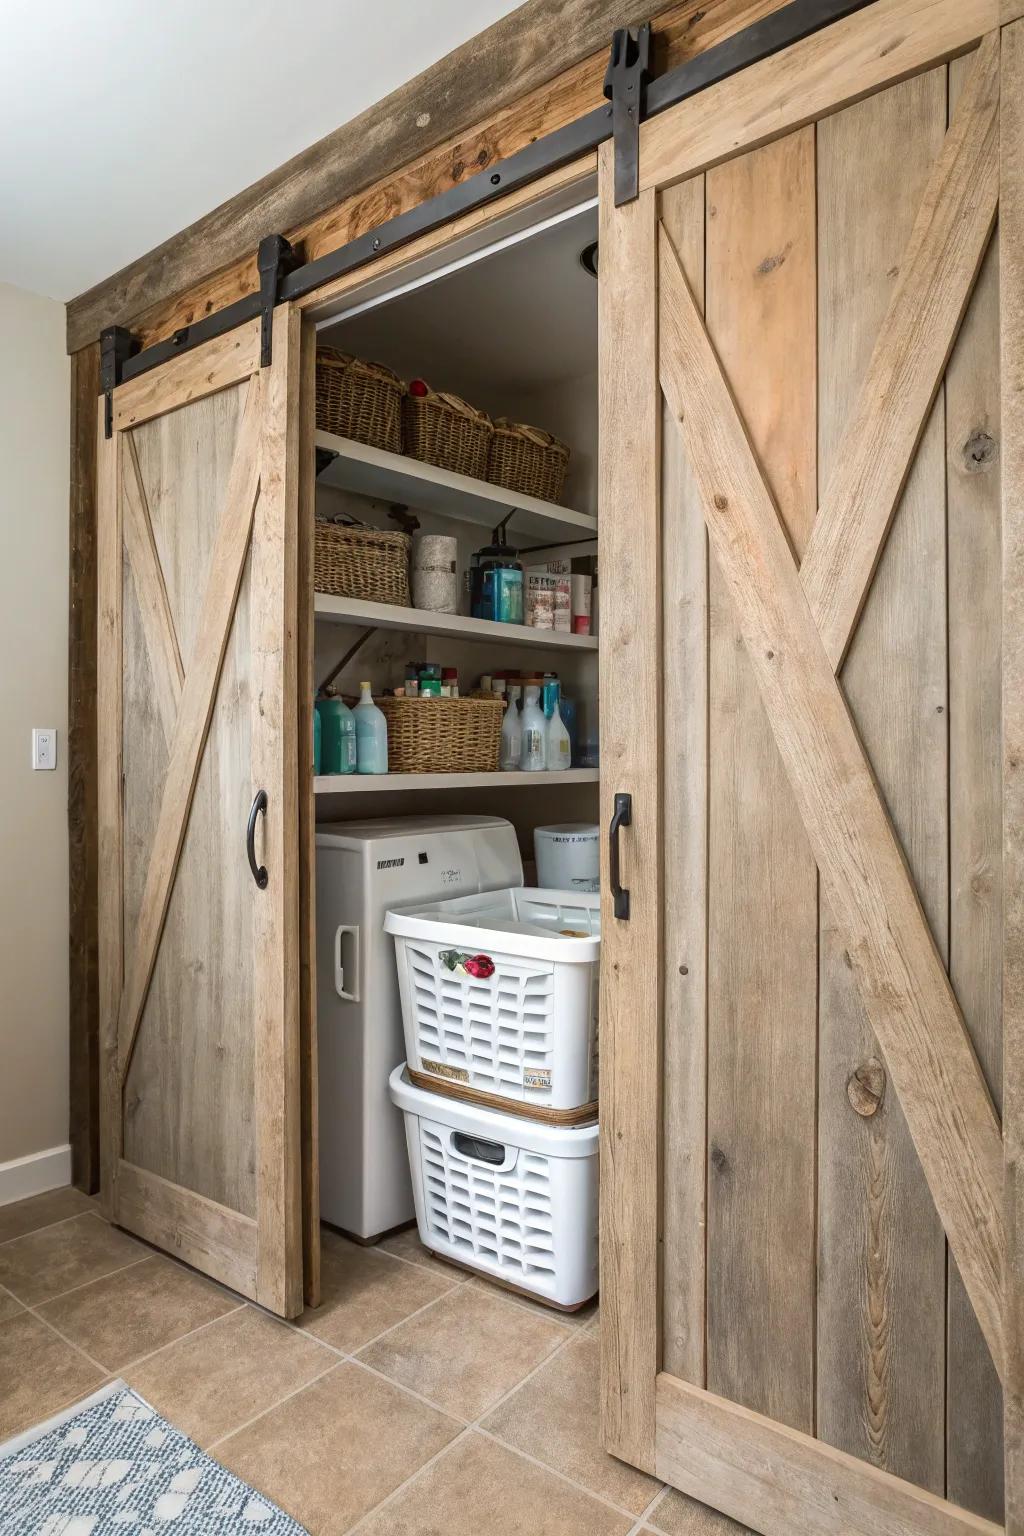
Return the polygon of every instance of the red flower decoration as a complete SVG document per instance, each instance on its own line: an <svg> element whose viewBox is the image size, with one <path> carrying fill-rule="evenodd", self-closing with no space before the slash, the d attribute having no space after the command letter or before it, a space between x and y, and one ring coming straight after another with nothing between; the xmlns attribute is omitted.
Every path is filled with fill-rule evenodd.
<svg viewBox="0 0 1024 1536"><path fill-rule="evenodd" d="M465 959L464 965L466 972L477 979L486 979L494 974L495 968L493 960L487 955L482 954Z"/></svg>
<svg viewBox="0 0 1024 1536"><path fill-rule="evenodd" d="M418 397L422 397L428 395L428 385L421 379L413 379L409 385L409 394Z"/></svg>

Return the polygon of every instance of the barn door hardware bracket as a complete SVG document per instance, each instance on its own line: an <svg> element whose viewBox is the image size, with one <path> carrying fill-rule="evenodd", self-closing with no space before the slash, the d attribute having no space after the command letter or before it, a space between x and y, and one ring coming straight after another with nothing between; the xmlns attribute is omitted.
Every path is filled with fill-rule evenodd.
<svg viewBox="0 0 1024 1536"><path fill-rule="evenodd" d="M651 50L651 24L646 22L638 26L615 29L603 88L604 96L612 102L612 125L614 145L614 199L616 207L635 200L639 193L639 142L640 124L645 113L647 84L650 78Z"/></svg>
<svg viewBox="0 0 1024 1536"><path fill-rule="evenodd" d="M100 371L101 389L105 399L104 412L104 429L107 440L112 436L112 392L122 381L124 366L128 359L138 351L138 342L128 329L116 325L103 329L100 339Z"/></svg>
<svg viewBox="0 0 1024 1536"><path fill-rule="evenodd" d="M283 278L300 264L300 256L284 236L276 234L264 237L259 244L257 258L260 287L261 325L261 367L269 366L272 359L272 345L273 311L280 299L280 290Z"/></svg>

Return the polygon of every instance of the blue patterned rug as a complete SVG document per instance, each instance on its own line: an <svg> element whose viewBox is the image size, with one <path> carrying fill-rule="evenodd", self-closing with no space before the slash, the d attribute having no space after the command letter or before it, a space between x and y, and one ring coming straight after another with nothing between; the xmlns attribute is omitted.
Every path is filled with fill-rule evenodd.
<svg viewBox="0 0 1024 1536"><path fill-rule="evenodd" d="M122 1382L116 1382L46 1424L0 1446L0 1531L5 1536L164 1536L223 1536L236 1532L246 1536L309 1536L299 1524L209 1457Z"/></svg>

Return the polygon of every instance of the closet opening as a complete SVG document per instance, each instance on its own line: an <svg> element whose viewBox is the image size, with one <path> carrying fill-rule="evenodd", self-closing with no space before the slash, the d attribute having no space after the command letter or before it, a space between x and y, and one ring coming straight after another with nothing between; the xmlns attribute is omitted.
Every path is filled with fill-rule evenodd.
<svg viewBox="0 0 1024 1536"><path fill-rule="evenodd" d="M307 686L317 700L320 765L313 779L317 1027L319 1208L328 1246L346 1239L408 1249L418 1234L438 1256L566 1310L590 1301L597 1285L596 1057L599 758L596 187L580 182L390 275L374 277L315 312L317 363L312 675ZM454 924L449 948L384 931L386 912L463 900L470 929ZM384 715L388 771L349 771L349 709L356 725L367 694ZM553 1012L576 987L578 1087L560 1095ZM480 927L492 937L492 957L459 955L458 935ZM437 730L423 696L436 690L460 700ZM559 942L577 958L584 940L592 964L583 972L549 959ZM542 936L536 957L511 940L497 953L510 927ZM524 744L539 715L545 762L531 761ZM519 1130L517 1150L499 1139L488 1113ZM478 958L495 964L497 979L470 974ZM554 881L576 893L574 904L554 898ZM570 1242L552 1230L556 1219L575 1228ZM391 1078L404 1067L402 1106Z"/></svg>

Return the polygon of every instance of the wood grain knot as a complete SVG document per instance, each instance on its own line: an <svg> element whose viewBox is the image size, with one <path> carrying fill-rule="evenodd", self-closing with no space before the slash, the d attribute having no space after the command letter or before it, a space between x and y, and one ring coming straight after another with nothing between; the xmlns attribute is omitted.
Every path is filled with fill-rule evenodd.
<svg viewBox="0 0 1024 1536"><path fill-rule="evenodd" d="M717 510L722 511L726 510L728 506L728 499L723 493L715 493L713 500L714 505Z"/></svg>
<svg viewBox="0 0 1024 1536"><path fill-rule="evenodd" d="M724 1173L728 1167L728 1159L722 1148L714 1144L711 1149L710 1156L711 1162L717 1173Z"/></svg>
<svg viewBox="0 0 1024 1536"><path fill-rule="evenodd" d="M763 259L756 267L756 275L769 275L784 264L792 248L792 242L788 242L780 253L771 255Z"/></svg>
<svg viewBox="0 0 1024 1536"><path fill-rule="evenodd" d="M975 474L984 472L991 468L997 457L997 446L994 438L987 432L980 428L974 430L967 439L961 451L963 466L967 474Z"/></svg>
<svg viewBox="0 0 1024 1536"><path fill-rule="evenodd" d="M884 1096L886 1080L885 1069L877 1058L871 1057L856 1068L847 1083L847 1094L852 1107L858 1115L868 1118L876 1114L881 1105Z"/></svg>

